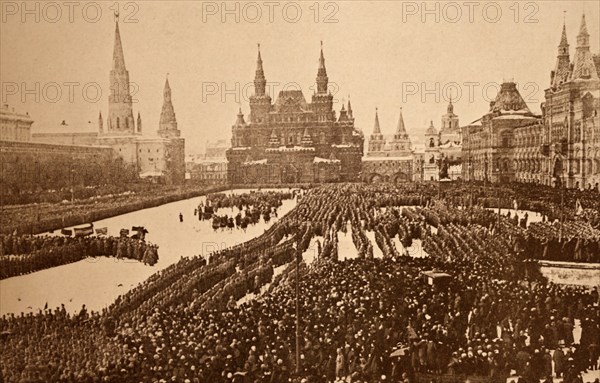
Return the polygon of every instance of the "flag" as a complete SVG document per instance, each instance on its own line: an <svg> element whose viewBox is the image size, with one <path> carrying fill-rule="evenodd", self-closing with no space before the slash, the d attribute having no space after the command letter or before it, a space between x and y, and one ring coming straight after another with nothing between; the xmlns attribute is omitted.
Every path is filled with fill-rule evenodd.
<svg viewBox="0 0 600 383"><path fill-rule="evenodd" d="M107 227L102 227L104 228L99 228L95 229L96 234L99 235L106 235L108 234L108 230Z"/></svg>
<svg viewBox="0 0 600 383"><path fill-rule="evenodd" d="M46 302L44 308L44 310L47 310L48 308L48 302Z"/></svg>
<svg viewBox="0 0 600 383"><path fill-rule="evenodd" d="M515 200L514 198L513 203L514 210L518 210L518 203L516 199Z"/></svg>
<svg viewBox="0 0 600 383"><path fill-rule="evenodd" d="M577 199L576 202L576 215L579 215L583 213L583 208L581 204L579 199Z"/></svg>

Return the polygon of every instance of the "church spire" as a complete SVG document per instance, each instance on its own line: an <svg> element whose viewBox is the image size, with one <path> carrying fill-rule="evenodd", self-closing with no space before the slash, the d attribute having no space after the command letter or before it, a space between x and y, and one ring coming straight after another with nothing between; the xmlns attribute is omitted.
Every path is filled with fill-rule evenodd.
<svg viewBox="0 0 600 383"><path fill-rule="evenodd" d="M160 118L158 134L164 138L171 138L180 136L180 132L178 129L176 118L172 102L170 85L168 79L168 73L167 76L163 92L163 104L161 113Z"/></svg>
<svg viewBox="0 0 600 383"><path fill-rule="evenodd" d="M323 43L321 40L321 46L319 62L319 66L316 80L317 84L317 93L322 94L327 93L328 79L326 71L325 62L323 51Z"/></svg>
<svg viewBox="0 0 600 383"><path fill-rule="evenodd" d="M103 133L103 120L101 110L99 113L98 124L99 122L99 133Z"/></svg>
<svg viewBox="0 0 600 383"><path fill-rule="evenodd" d="M577 44L574 61L573 62L573 68L570 79L573 80L577 79L592 80L599 80L599 78L593 58L590 49L589 38L590 36L587 30L585 18L585 14L583 14L579 33L577 37Z"/></svg>
<svg viewBox="0 0 600 383"><path fill-rule="evenodd" d="M260 44L258 44L258 49L257 66L254 83L255 87L255 96L264 96L266 89L266 80L264 75L263 66L263 62L261 56L260 48Z"/></svg>

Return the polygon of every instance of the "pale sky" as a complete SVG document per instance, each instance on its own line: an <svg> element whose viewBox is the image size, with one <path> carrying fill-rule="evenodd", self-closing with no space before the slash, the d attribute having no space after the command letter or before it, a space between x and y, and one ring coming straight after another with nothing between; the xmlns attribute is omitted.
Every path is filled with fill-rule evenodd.
<svg viewBox="0 0 600 383"><path fill-rule="evenodd" d="M373 128L375 108L379 108L381 127L384 134L394 133L401 106L406 127L414 142L419 143L431 119L438 130L451 91L461 126L478 118L488 110L489 103L503 79L514 79L533 112L539 113L555 62L564 16L572 60L583 11L586 18L593 53L599 53L600 2L590 1L406 2L385 1L287 2L226 2L233 14L226 14L222 2L171 1L73 2L72 6L58 0L59 9L34 1L27 2L28 14L20 1L1 0L2 16L0 27L2 102L34 118L34 131L55 132L63 119L72 130L96 129L99 110L106 119L108 113L109 73L111 68L115 26L112 9L120 8L120 28L126 64L132 82L136 84L134 114L141 113L145 134L155 134L158 127L165 76L169 73L175 111L188 153L200 152L206 140L229 139L239 105L246 116L249 112L248 99L242 94L253 81L256 67L257 43L261 44L265 75L274 90L271 94L273 101L286 84L300 86L309 102L317 71L320 43L322 39L327 71L339 112L342 100L350 95L357 126L368 136ZM73 89L73 100L69 100L69 89ZM101 89L102 97L96 97L96 89Z"/></svg>

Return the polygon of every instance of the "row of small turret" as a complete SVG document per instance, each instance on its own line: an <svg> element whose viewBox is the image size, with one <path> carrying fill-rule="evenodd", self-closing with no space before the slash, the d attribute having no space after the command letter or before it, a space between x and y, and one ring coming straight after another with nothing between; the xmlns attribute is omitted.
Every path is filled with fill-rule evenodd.
<svg viewBox="0 0 600 383"><path fill-rule="evenodd" d="M402 157L411 155L413 152L413 146L410 137L407 132L404 121L401 107L399 118L394 135L384 135L381 130L378 113L378 109L376 107L375 120L373 131L369 138L368 151L367 156L384 157ZM447 113L442 116L442 125L439 133L431 120L430 125L426 130L425 135L426 145L434 147L452 143L450 144L461 145L459 121L458 115L454 114L454 108L451 98L447 108Z"/></svg>

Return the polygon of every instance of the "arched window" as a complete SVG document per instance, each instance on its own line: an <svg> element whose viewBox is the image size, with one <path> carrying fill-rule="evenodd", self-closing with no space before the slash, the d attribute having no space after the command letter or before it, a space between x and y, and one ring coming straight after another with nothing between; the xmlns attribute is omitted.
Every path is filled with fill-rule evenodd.
<svg viewBox="0 0 600 383"><path fill-rule="evenodd" d="M435 146L434 139L435 138L430 138L429 148L430 146L431 148Z"/></svg>

